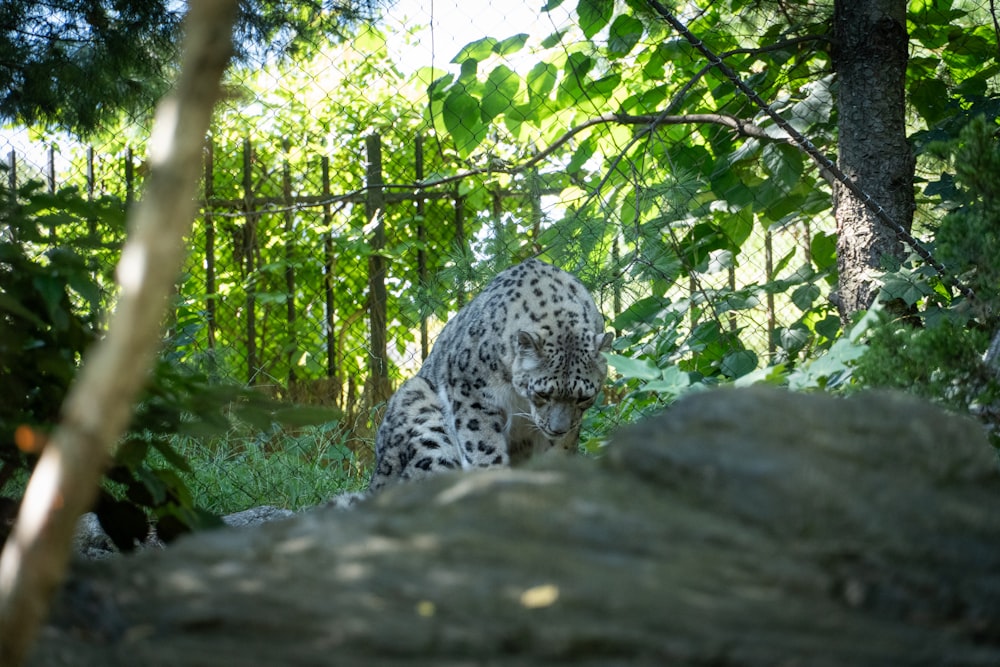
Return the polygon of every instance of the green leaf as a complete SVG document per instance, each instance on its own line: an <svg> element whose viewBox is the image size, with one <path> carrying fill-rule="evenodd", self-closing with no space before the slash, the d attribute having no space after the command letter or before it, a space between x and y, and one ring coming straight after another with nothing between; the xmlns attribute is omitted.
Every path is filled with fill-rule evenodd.
<svg viewBox="0 0 1000 667"><path fill-rule="evenodd" d="M822 336L830 340L835 340L839 334L841 329L841 322L839 317L833 315L829 315L815 324L815 331Z"/></svg>
<svg viewBox="0 0 1000 667"><path fill-rule="evenodd" d="M479 100L468 94L463 87L455 87L444 101L442 111L442 119L447 130L455 142L456 150L464 157L468 156L481 142L486 137L487 127L481 117Z"/></svg>
<svg viewBox="0 0 1000 667"><path fill-rule="evenodd" d="M309 406L301 405L286 408L282 408L274 412L274 420L284 425L296 427L313 426L334 422L342 417L342 413L335 409L316 406Z"/></svg>
<svg viewBox="0 0 1000 667"><path fill-rule="evenodd" d="M524 46L528 37L528 33L521 33L497 42L492 49L493 53L504 56L520 51Z"/></svg>
<svg viewBox="0 0 1000 667"><path fill-rule="evenodd" d="M577 13L580 28L587 39L593 38L610 21L614 7L614 0L579 0L577 7Z"/></svg>
<svg viewBox="0 0 1000 667"><path fill-rule="evenodd" d="M567 174L577 174L595 153L595 148L593 139L589 136L582 141L575 151L566 168Z"/></svg>
<svg viewBox="0 0 1000 667"><path fill-rule="evenodd" d="M813 262L820 273L836 266L836 246L837 240L835 235L822 232L818 232L813 235L810 244L810 251Z"/></svg>
<svg viewBox="0 0 1000 667"><path fill-rule="evenodd" d="M478 62L483 60L491 55L498 44L497 39L490 37L485 37L481 39L470 43L463 47L451 62L457 64L462 64L469 60Z"/></svg>
<svg viewBox="0 0 1000 667"><path fill-rule="evenodd" d="M648 380L659 379L662 375L660 369L655 366L651 361L643 359L635 359L611 353L605 353L609 365L627 379L634 379Z"/></svg>
<svg viewBox="0 0 1000 667"><path fill-rule="evenodd" d="M727 377L732 378L738 378L747 374L755 370L758 363L758 359L757 354L750 350L740 350L725 355L721 363L720 368L721 372Z"/></svg>
<svg viewBox="0 0 1000 667"><path fill-rule="evenodd" d="M616 18L609 29L608 46L608 53L611 58L618 58L627 55L634 47L642 37L644 30L643 23L631 15L623 14Z"/></svg>
<svg viewBox="0 0 1000 667"><path fill-rule="evenodd" d="M681 395L687 389L692 385L690 373L684 371L680 368L676 366L671 366L663 370L661 379L653 380L642 385L639 391L648 391L667 396L674 397Z"/></svg>
<svg viewBox="0 0 1000 667"><path fill-rule="evenodd" d="M488 122L503 113L509 108L516 97L520 86L520 77L512 70L504 65L500 65L490 72L484 87L484 93L481 105L481 114L484 122Z"/></svg>
<svg viewBox="0 0 1000 667"><path fill-rule="evenodd" d="M635 302L615 318L614 323L615 328L622 329L628 329L640 323L647 323L653 320L664 307L664 300L659 297L646 297Z"/></svg>
<svg viewBox="0 0 1000 667"><path fill-rule="evenodd" d="M527 76L527 84L529 93L532 98L537 98L548 97L555 85L558 70L552 63L539 62L530 70Z"/></svg>
<svg viewBox="0 0 1000 667"><path fill-rule="evenodd" d="M914 81L908 88L909 101L918 114L924 119L929 127L933 125L945 117L949 111L949 90L945 82L936 78L924 78Z"/></svg>
<svg viewBox="0 0 1000 667"><path fill-rule="evenodd" d="M817 298L819 298L821 290L816 284L806 284L800 286L794 290L791 296L792 302L801 310L805 311L810 309Z"/></svg>
<svg viewBox="0 0 1000 667"><path fill-rule="evenodd" d="M764 146L761 157L765 170L775 179L786 192L792 190L799 182L802 176L804 168L804 163L801 152L794 147L784 144L771 143Z"/></svg>
<svg viewBox="0 0 1000 667"><path fill-rule="evenodd" d="M810 336L809 331L800 324L792 327L782 327L776 331L776 344L790 355L796 354L808 344Z"/></svg>
<svg viewBox="0 0 1000 667"><path fill-rule="evenodd" d="M549 49L559 44L566 32L567 31L558 31L549 35L541 41L541 47L544 49Z"/></svg>

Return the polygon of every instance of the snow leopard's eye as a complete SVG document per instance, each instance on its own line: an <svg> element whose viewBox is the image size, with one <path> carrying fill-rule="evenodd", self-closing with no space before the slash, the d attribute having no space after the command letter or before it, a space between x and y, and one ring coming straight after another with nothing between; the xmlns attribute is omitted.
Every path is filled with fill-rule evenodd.
<svg viewBox="0 0 1000 667"><path fill-rule="evenodd" d="M551 399L552 394L551 391L533 391L532 394L532 401L537 405L547 402Z"/></svg>
<svg viewBox="0 0 1000 667"><path fill-rule="evenodd" d="M590 396L577 399L576 403L580 408L584 409L588 407L594 403L596 396Z"/></svg>

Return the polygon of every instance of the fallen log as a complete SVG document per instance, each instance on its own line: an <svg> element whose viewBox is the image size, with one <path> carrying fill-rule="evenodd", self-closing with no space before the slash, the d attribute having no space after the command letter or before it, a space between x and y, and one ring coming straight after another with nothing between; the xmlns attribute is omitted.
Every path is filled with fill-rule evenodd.
<svg viewBox="0 0 1000 667"><path fill-rule="evenodd" d="M1000 661L1000 480L996 454L977 425L906 396L873 393L846 399L754 388L693 395L659 416L617 433L602 460L548 460L526 468L448 475L389 489L349 511L317 510L252 528L224 529L191 536L164 550L76 565L30 663L37 666L354 665L807 665L812 666L999 665Z"/></svg>

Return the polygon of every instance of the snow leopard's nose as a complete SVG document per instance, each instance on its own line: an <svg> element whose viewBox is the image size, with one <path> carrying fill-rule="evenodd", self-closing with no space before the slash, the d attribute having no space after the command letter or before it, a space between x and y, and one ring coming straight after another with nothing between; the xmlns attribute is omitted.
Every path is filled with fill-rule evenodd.
<svg viewBox="0 0 1000 667"><path fill-rule="evenodd" d="M550 435L558 437L567 434L572 426L573 416L572 411L568 406L556 404L552 406L551 410L548 417L546 428Z"/></svg>

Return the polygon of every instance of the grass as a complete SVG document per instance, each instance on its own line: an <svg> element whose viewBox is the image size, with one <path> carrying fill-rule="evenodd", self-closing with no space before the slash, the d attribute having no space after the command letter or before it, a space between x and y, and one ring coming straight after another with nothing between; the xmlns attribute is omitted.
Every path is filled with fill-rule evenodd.
<svg viewBox="0 0 1000 667"><path fill-rule="evenodd" d="M225 515L261 505L270 505L296 510L320 504L340 493L363 489L369 474L343 441L342 431L334 425L289 429L276 428L264 433L235 433L208 441L179 437L174 440L174 447L190 464L192 471L181 475L193 496L195 505L216 514Z"/></svg>

